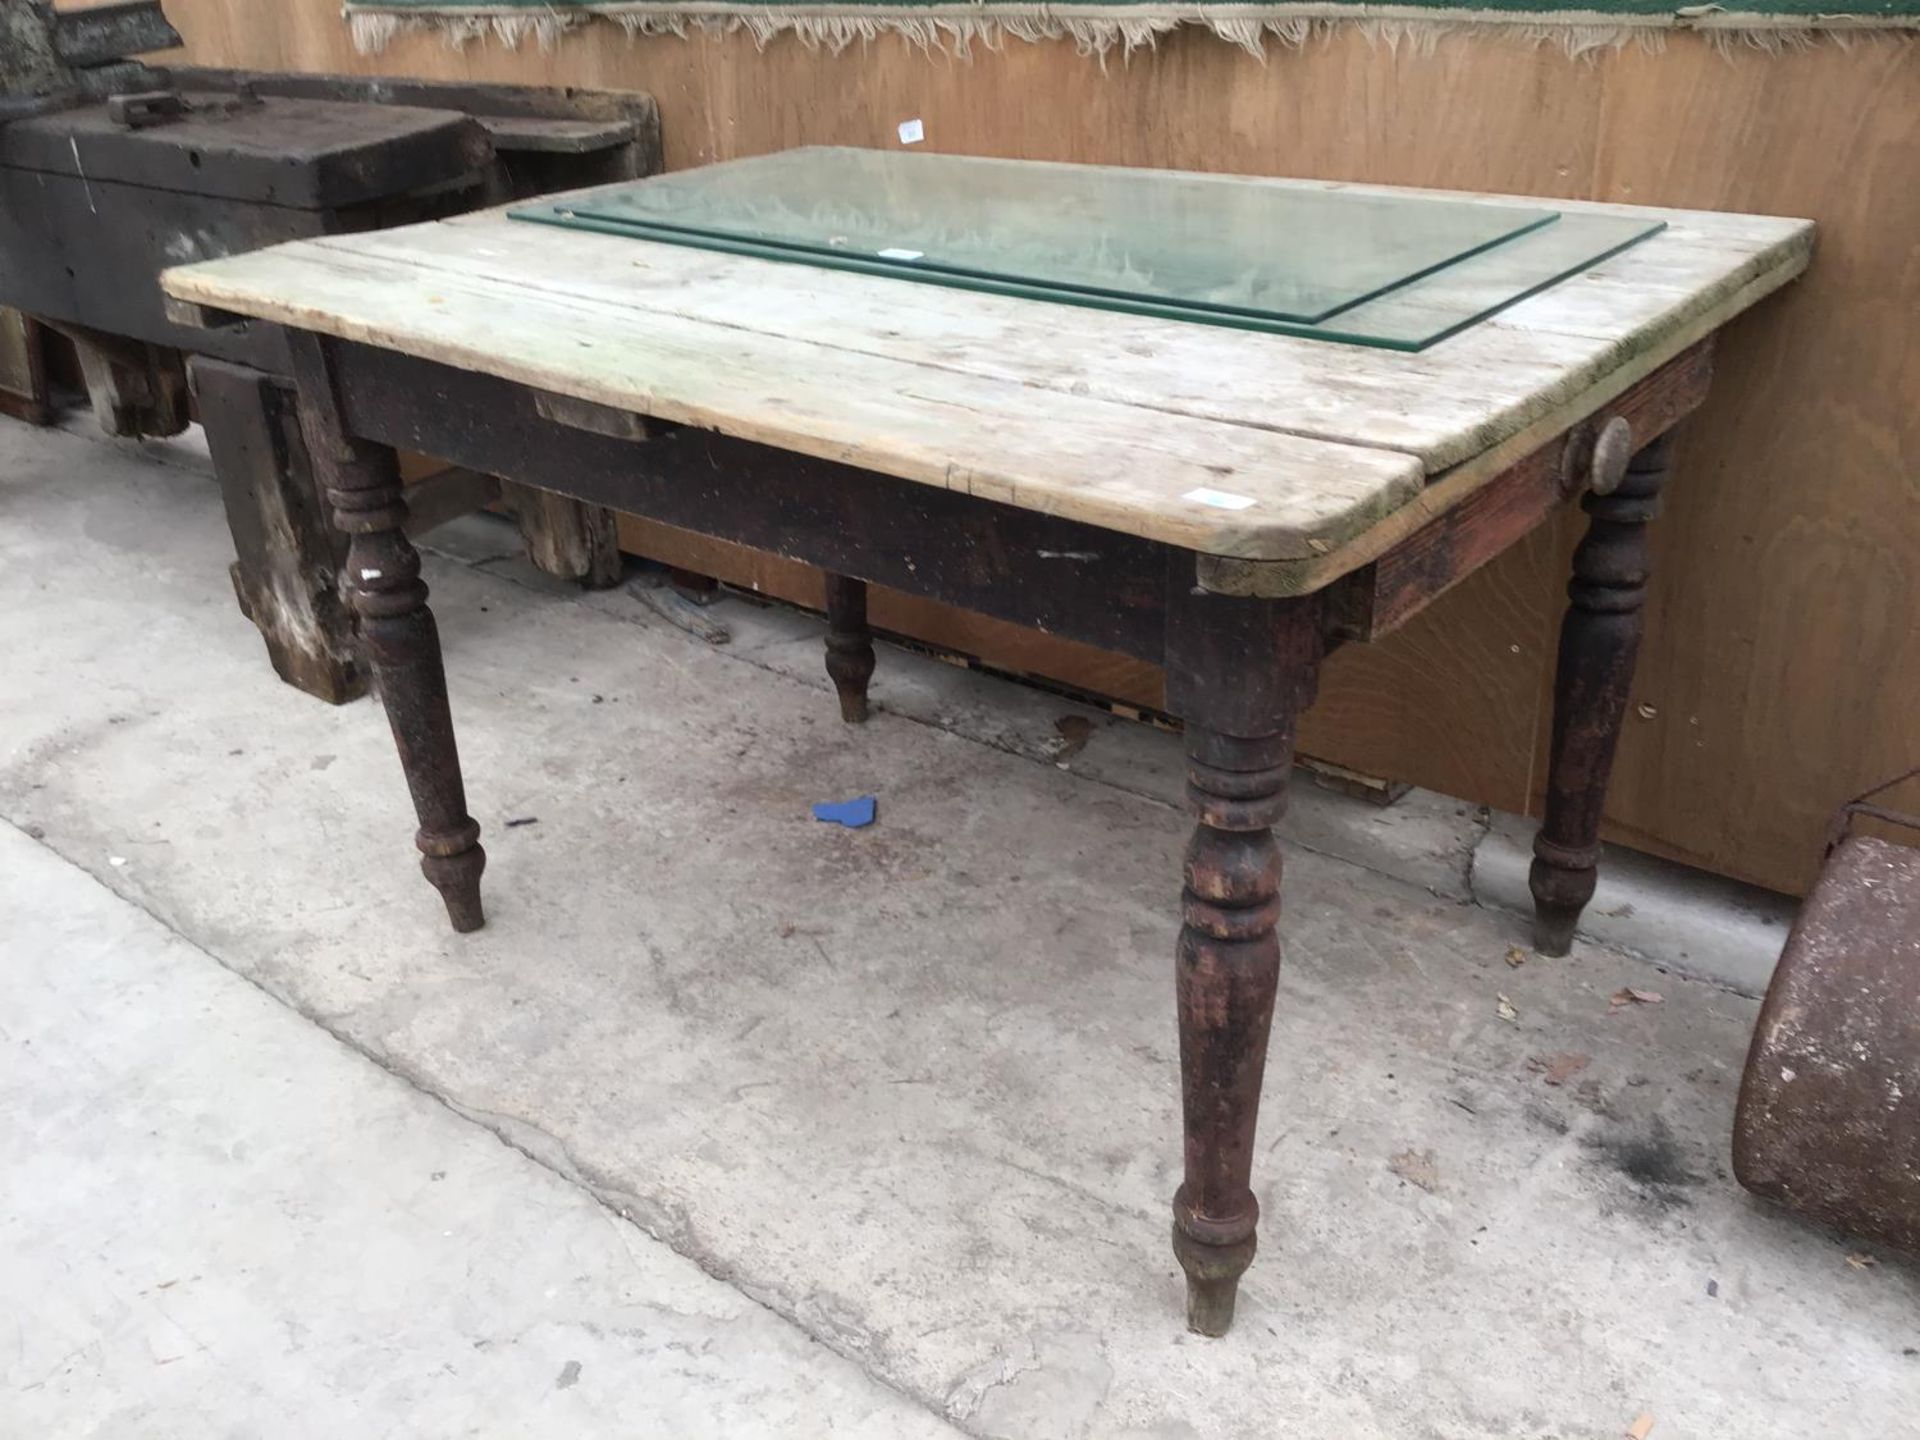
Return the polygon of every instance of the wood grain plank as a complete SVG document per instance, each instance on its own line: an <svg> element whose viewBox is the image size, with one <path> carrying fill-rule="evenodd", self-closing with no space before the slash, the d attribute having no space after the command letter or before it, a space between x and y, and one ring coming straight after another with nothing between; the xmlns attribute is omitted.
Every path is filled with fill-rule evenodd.
<svg viewBox="0 0 1920 1440"><path fill-rule="evenodd" d="M1805 266L1809 227L1772 221L1756 250L1716 239L1707 218L1688 232L1654 237L1587 276L1521 302L1523 325L1489 322L1417 356L1045 305L576 232L536 230L496 212L488 217L310 242L169 272L166 283L177 299L282 321L520 378L536 367L546 388L673 419L688 415L744 438L819 446L823 435L726 384L714 385L714 362L695 353L701 342L729 356L728 376L742 376L742 336L765 338L754 360L769 391L802 391L835 365L838 394L871 390L929 400L907 459L889 452L886 430L863 434L841 413L840 435L873 454L872 468L925 483L987 485L992 498L1041 497L1051 510L1214 553L1262 559L1310 558L1338 551L1417 493L1402 474L1385 481L1356 457L1314 453L1310 464L1268 474L1232 463L1235 437L1193 425L1199 419L1390 449L1424 424L1431 443L1416 451L1429 468L1467 436L1496 443L1574 397L1619 389ZM1123 439L1152 432L1211 445L1147 484L1125 470L1040 468L1048 441L1019 423L1070 424L1089 399L1141 412L1088 417ZM963 413L993 414L1002 457L957 477L942 455ZM1564 288L1579 296L1592 317L1613 316L1611 334L1574 334L1552 328L1553 295ZM1063 395L1060 405L1034 407L1024 392L975 393L983 377ZM1245 510L1211 513L1194 492L1252 498ZM660 368L661 331L687 340L671 373ZM1186 484L1201 454L1206 468L1227 479ZM523 331L502 336L500 314L515 314ZM1131 516L1117 508L1121 488L1134 490ZM624 337L606 333L613 316L626 321ZM1088 478L1114 494L1080 494ZM898 426L899 407L871 418Z"/></svg>
<svg viewBox="0 0 1920 1440"><path fill-rule="evenodd" d="M330 248L526 286L633 312L637 323L663 313L897 361L1187 416L1418 454L1430 474L1470 456L1624 367L1648 367L1676 352L1671 336L1716 327L1804 269L1813 234L1806 222L1646 211L1645 219L1671 218L1672 228L1419 354L1061 306L576 231L550 232L492 211L457 221L320 241ZM1509 283L1511 258L1497 251L1356 313L1391 318L1470 294L1482 298Z"/></svg>
<svg viewBox="0 0 1920 1440"><path fill-rule="evenodd" d="M460 275L326 247L283 246L170 271L163 281L175 298L399 351L661 419L699 426L923 483L1201 550L1300 557L1334 548L1419 492L1423 476L1412 457L1033 389L1013 382L918 367L670 315L650 315L641 333L629 315L592 299L535 291L507 280ZM1220 509L1197 496L1225 490L1253 501L1243 510Z"/></svg>
<svg viewBox="0 0 1920 1440"><path fill-rule="evenodd" d="M1790 208L1821 220L1820 258L1793 291L1729 329L1719 348L1715 394L1683 435L1665 508L1651 535L1654 550L1647 637L1609 797L1610 834L1628 843L1788 890L1804 887L1818 871L1825 820L1840 802L1920 759L1920 389L1920 328L1913 325L1920 207L1920 46L1871 46L1847 55L1828 49L1763 66L1742 62L1681 85L1659 67L1623 57L1614 70L1598 180L1607 192L1701 204ZM1685 134L1687 145L1661 145L1657 137Z"/></svg>

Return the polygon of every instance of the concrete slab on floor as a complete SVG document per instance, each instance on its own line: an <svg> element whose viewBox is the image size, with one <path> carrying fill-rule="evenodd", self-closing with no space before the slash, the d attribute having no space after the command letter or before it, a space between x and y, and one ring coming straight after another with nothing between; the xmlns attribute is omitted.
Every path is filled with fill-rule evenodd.
<svg viewBox="0 0 1920 1440"><path fill-rule="evenodd" d="M938 1437L961 1433L607 1210L582 1189L350 1050L20 831L0 824L0 1116L0 1292L10 1297L11 1341L0 1345L0 1434L46 1440L93 1435L189 1440L240 1434L280 1437L682 1434Z"/></svg>
<svg viewBox="0 0 1920 1440"><path fill-rule="evenodd" d="M538 592L447 561L429 561L472 802L490 849L488 929L455 938L411 860L412 824L384 725L369 705L334 711L279 687L224 585L225 541L212 487L125 449L0 427L0 647L13 663L0 706L0 813L336 1035L469 1115L928 1410L981 1437L1470 1437L1610 1435L1650 1412L1661 1436L1905 1435L1920 1378L1920 1278L1904 1263L1848 1264L1854 1248L1752 1203L1726 1175L1726 1134L1754 1003L1599 946L1512 967L1513 919L1305 849L1288 860L1287 956L1257 1164L1264 1244L1226 1342L1187 1337L1166 1232L1179 1155L1170 971L1184 814L1160 799L890 713L850 731L820 688L704 645L648 615ZM851 833L811 822L811 800L878 792L880 823ZM1613 1014L1607 997L1628 983L1665 997ZM1537 1067L1558 1057L1586 1057L1558 1086Z"/></svg>

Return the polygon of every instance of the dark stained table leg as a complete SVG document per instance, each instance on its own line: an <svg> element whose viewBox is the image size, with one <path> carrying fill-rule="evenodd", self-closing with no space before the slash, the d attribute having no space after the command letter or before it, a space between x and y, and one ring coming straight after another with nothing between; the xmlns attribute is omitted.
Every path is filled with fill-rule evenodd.
<svg viewBox="0 0 1920 1440"><path fill-rule="evenodd" d="M826 643L826 667L838 694L843 720L849 724L862 723L868 718L868 686L877 664L867 617L867 582L828 572L825 577L829 631Z"/></svg>
<svg viewBox="0 0 1920 1440"><path fill-rule="evenodd" d="M1671 455L1671 431L1635 453L1617 487L1610 494L1588 493L1581 505L1592 519L1574 557L1569 606L1560 635L1544 823L1535 839L1529 886L1535 901L1535 949L1545 956L1567 955L1579 916L1596 889L1602 812L1612 764L1630 693L1643 625L1642 608L1650 569L1647 524L1657 513Z"/></svg>
<svg viewBox="0 0 1920 1440"><path fill-rule="evenodd" d="M1184 1180L1174 1199L1173 1248L1187 1278L1189 1329L1206 1336L1224 1335L1232 1323L1239 1281L1255 1255L1258 1205L1250 1185L1256 1125L1281 956L1278 934L1282 860L1272 829L1285 812L1297 716L1311 700L1322 646L1318 600L1265 601L1196 595L1177 578L1169 594L1167 657L1168 706L1186 721L1188 792L1199 819L1186 853L1176 972L1185 1146Z"/></svg>
<svg viewBox="0 0 1920 1440"><path fill-rule="evenodd" d="M467 933L484 925L479 884L485 861L478 824L468 814L450 712L440 645L416 551L402 532L407 514L395 452L391 448L347 436L339 419L324 344L311 335L289 335L296 362L302 424L315 468L326 488L337 527L349 537L346 567L350 593L379 694L385 707L420 824L416 837L424 875L441 892L454 930Z"/></svg>

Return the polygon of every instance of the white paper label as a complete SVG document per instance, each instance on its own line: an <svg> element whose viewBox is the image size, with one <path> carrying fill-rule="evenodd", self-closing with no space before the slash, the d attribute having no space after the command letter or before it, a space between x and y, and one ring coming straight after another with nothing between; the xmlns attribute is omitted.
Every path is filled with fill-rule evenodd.
<svg viewBox="0 0 1920 1440"><path fill-rule="evenodd" d="M1183 499L1221 509L1236 511L1248 508L1256 503L1254 498L1203 487L1184 493Z"/></svg>
<svg viewBox="0 0 1920 1440"><path fill-rule="evenodd" d="M922 142L924 138L924 127L921 119L917 117L899 123L897 128L900 142L908 145Z"/></svg>
<svg viewBox="0 0 1920 1440"><path fill-rule="evenodd" d="M924 252L915 249L897 248L884 248L875 253L881 258L899 261L913 261L923 258Z"/></svg>

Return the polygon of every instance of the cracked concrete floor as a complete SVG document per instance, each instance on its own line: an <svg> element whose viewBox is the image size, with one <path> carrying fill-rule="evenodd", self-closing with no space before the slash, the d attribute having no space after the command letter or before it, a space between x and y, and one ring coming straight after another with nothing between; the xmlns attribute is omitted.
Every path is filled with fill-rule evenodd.
<svg viewBox="0 0 1920 1440"><path fill-rule="evenodd" d="M0 1357L0 1433L43 1440L84 1435L193 1440L215 1435L291 1437L615 1434L839 1435L930 1440L959 1432L605 1210L592 1197L347 1049L22 832L0 825L0 908L7 916L0 1064L8 1098L0 1131L0 1287L11 1299L12 1343Z"/></svg>
<svg viewBox="0 0 1920 1440"><path fill-rule="evenodd" d="M577 602L444 560L429 561L473 806L487 832L489 928L455 938L411 861L411 819L383 723L368 704L333 710L279 687L232 604L217 496L204 476L136 449L0 426L0 813L241 977L514 1146L651 1237L953 1426L983 1436L1603 1437L1650 1413L1658 1436L1913 1435L1920 1388L1920 1281L1904 1263L1848 1264L1855 1247L1751 1203L1726 1174L1726 1134L1754 1003L1597 947L1510 968L1513 919L1311 852L1295 851L1285 881L1287 956L1256 1169L1264 1240L1228 1341L1186 1337L1165 1229L1178 1158L1170 963L1184 816L1155 798L885 712L859 731L841 727L825 687L701 645L634 605ZM871 791L881 799L875 828L845 833L810 821L809 801ZM325 1147L330 1131L289 1105L285 1134ZM1608 1013L1623 983L1661 991L1663 1003ZM1570 1054L1589 1061L1556 1087L1531 1062Z"/></svg>

